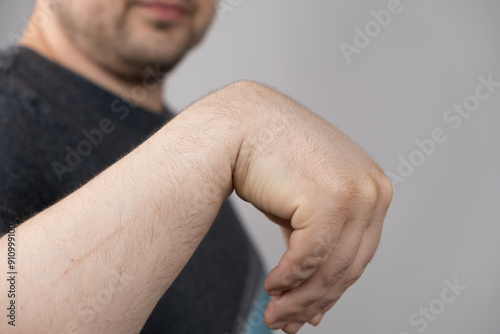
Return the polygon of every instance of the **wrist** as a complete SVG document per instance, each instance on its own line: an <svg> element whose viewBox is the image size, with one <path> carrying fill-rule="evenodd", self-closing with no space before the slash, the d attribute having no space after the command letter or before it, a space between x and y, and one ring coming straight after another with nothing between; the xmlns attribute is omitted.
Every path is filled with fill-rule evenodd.
<svg viewBox="0 0 500 334"><path fill-rule="evenodd" d="M214 197L222 196L225 200L233 190L233 173L238 157L240 147L246 133L244 117L245 113L241 109L241 105L237 101L242 99L231 85L220 91L215 92L195 102L183 111L163 128L160 133L166 145L170 146L173 137L178 138L180 143L177 148L181 150L181 154L193 168L193 172L201 174L202 182L209 186ZM174 147L169 147L168 150L177 149Z"/></svg>

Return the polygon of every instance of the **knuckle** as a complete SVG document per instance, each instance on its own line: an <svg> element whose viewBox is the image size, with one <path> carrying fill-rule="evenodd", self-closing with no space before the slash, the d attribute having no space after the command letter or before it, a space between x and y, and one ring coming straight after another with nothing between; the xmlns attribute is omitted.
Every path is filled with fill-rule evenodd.
<svg viewBox="0 0 500 334"><path fill-rule="evenodd" d="M342 264L336 267L334 271L331 271L322 275L321 276L321 281L324 287L329 287L335 284L344 278L345 275L349 268L349 264L343 263Z"/></svg>
<svg viewBox="0 0 500 334"><path fill-rule="evenodd" d="M283 303L281 304L280 305L280 316L283 317L292 318L302 314L306 311L306 306L298 303Z"/></svg>
<svg viewBox="0 0 500 334"><path fill-rule="evenodd" d="M366 203L371 207L375 206L378 200L379 196L379 188L377 183L376 180L370 178L366 182L365 181L361 187L360 192L362 201Z"/></svg>
<svg viewBox="0 0 500 334"><path fill-rule="evenodd" d="M373 177L373 179L375 183L378 190L378 196L382 202L386 203L390 203L392 199L393 195L393 187L392 183L385 173L380 169L378 169Z"/></svg>
<svg viewBox="0 0 500 334"><path fill-rule="evenodd" d="M319 314L320 314L321 310L318 309L315 304L315 306L308 309L300 315L300 319L305 322L308 322L313 319Z"/></svg>
<svg viewBox="0 0 500 334"><path fill-rule="evenodd" d="M314 259L313 261L317 262L316 266L318 266L324 262L329 257L332 246L332 240L329 229L325 229L325 231L315 238L315 247L313 252L310 258Z"/></svg>
<svg viewBox="0 0 500 334"><path fill-rule="evenodd" d="M316 302L301 313L301 317L303 321L309 321L313 319L320 314L324 313L327 309L333 305L338 300L340 296L326 296L322 298L316 301Z"/></svg>
<svg viewBox="0 0 500 334"><path fill-rule="evenodd" d="M320 300L316 306L318 313L320 312L324 312L325 310L326 309L336 302L339 298L338 296L328 296L321 300Z"/></svg>
<svg viewBox="0 0 500 334"><path fill-rule="evenodd" d="M382 172L383 176L381 176L379 180L380 188L380 197L382 201L382 204L386 206L387 207L389 206L392 200L393 196L393 186L391 182L388 177L384 174Z"/></svg>
<svg viewBox="0 0 500 334"><path fill-rule="evenodd" d="M363 274L365 269L363 268L361 268L357 270L352 274L351 275L347 275L344 281L344 286L347 288L351 286L359 280L359 279Z"/></svg>
<svg viewBox="0 0 500 334"><path fill-rule="evenodd" d="M393 194L393 189L392 184L386 175L381 171L377 171L375 175L366 178L359 186L357 191L357 195L361 201L372 208L381 206L386 209L388 208L392 200Z"/></svg>
<svg viewBox="0 0 500 334"><path fill-rule="evenodd" d="M332 220L338 220L342 221L348 215L349 209L356 195L358 186L351 180L337 180L337 181L327 186L320 190L322 199L321 204Z"/></svg>
<svg viewBox="0 0 500 334"><path fill-rule="evenodd" d="M300 265L300 269L301 271L306 273L310 273L320 266L321 265L323 261L323 257L321 256L310 256L302 261Z"/></svg>
<svg viewBox="0 0 500 334"><path fill-rule="evenodd" d="M298 285L304 281L309 275L309 273L302 270L300 265L299 267L296 267L287 273L284 278L284 282L286 286L290 287L294 287Z"/></svg>
<svg viewBox="0 0 500 334"><path fill-rule="evenodd" d="M357 191L358 185L357 186L357 181L350 177L342 177L344 178L340 178L336 184L334 189L332 189L333 195L339 199L345 199L347 200L351 198L353 194Z"/></svg>

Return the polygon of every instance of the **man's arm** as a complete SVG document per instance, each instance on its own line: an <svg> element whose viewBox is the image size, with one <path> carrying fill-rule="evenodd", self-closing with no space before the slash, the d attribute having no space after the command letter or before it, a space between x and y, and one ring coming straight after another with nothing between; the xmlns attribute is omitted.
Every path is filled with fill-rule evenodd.
<svg viewBox="0 0 500 334"><path fill-rule="evenodd" d="M276 295L266 311L266 323L292 331L297 322L315 321L359 275L373 255L379 238L382 221L392 195L389 183L380 170L365 153L329 124L281 94L255 83L241 82L210 95L191 106L135 150L71 195L19 226L16 232L18 255L18 320L15 328L20 332L60 332L103 333L138 333L158 301L185 265L210 227L223 201L233 190L290 231L289 247L279 265L267 276L266 289ZM7 237L0 238L1 262L6 263ZM98 313L90 312L90 305L97 300L106 305ZM11 328L2 320L0 331L7 334ZM2 280L1 291L8 291L7 281ZM1 293L0 303L7 305L6 295Z"/></svg>
<svg viewBox="0 0 500 334"><path fill-rule="evenodd" d="M138 333L160 298L182 269L210 227L223 201L232 191L232 165L242 137L233 128L228 116L195 104L168 124L142 145L74 193L19 226L16 232L18 253L17 312L16 330L22 333L65 333L72 327L81 329L81 333ZM0 240L1 262L6 264L7 240L5 236ZM104 299L109 299L97 314L89 311L89 307ZM7 319L4 315L0 323L0 333L8 333ZM4 310L8 303L6 294L2 293L1 304ZM8 291L7 282L2 278L0 292Z"/></svg>

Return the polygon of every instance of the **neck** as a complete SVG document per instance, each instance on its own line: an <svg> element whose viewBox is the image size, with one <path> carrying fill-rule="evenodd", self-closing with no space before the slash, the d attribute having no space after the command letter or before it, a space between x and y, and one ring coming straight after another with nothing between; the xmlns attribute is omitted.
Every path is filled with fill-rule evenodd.
<svg viewBox="0 0 500 334"><path fill-rule="evenodd" d="M36 26L31 20L26 30L29 34L25 33L18 45L30 48L43 56L93 82L107 90L125 99L154 113L161 113L163 109L162 95L164 84L163 77L153 83L145 78L141 80L137 79L126 79L115 74L93 61L78 49L67 37L57 25L53 19L50 23L42 27Z"/></svg>

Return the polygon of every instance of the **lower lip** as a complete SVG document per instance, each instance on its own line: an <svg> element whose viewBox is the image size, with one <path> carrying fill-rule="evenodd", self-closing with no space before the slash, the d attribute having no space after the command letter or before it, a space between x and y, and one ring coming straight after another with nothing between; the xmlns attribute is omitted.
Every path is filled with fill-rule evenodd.
<svg viewBox="0 0 500 334"><path fill-rule="evenodd" d="M175 21L179 20L184 17L186 13L183 9L174 6L154 5L139 5L138 7L144 10L151 16L157 19L167 21Z"/></svg>

